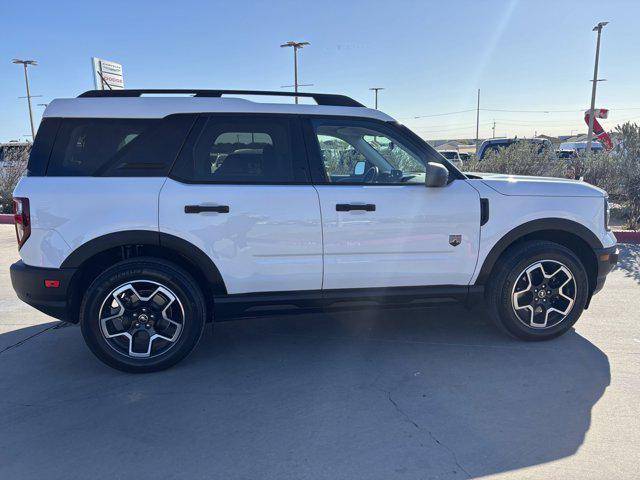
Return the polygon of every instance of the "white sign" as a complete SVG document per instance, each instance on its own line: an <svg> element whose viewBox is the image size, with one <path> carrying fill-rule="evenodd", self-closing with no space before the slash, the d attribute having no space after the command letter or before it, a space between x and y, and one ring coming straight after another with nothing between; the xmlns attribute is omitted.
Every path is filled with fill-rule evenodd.
<svg viewBox="0 0 640 480"><path fill-rule="evenodd" d="M121 64L115 62L93 57L92 60L94 79L95 88L98 90L109 90L124 89L123 70Z"/></svg>

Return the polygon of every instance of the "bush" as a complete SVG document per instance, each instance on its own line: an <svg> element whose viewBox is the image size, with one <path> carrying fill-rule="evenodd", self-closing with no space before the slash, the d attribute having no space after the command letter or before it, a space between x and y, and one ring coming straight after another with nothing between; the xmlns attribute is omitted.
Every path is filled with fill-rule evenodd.
<svg viewBox="0 0 640 480"><path fill-rule="evenodd" d="M525 175L559 177L566 177L567 163L558 160L552 151L546 149L541 151L539 145L533 144L526 142L517 142L507 147L492 151L480 161L475 159L467 163L465 169L469 171L499 173L517 175Z"/></svg>
<svg viewBox="0 0 640 480"><path fill-rule="evenodd" d="M0 164L0 213L12 213L13 207L12 203L13 191L18 181L25 174L28 159L30 154L31 146L24 148L12 148L6 151Z"/></svg>

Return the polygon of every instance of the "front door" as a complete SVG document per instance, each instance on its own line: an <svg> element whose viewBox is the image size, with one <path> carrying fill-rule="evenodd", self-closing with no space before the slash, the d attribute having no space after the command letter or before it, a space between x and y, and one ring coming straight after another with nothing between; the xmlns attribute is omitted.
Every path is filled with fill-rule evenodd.
<svg viewBox="0 0 640 480"><path fill-rule="evenodd" d="M411 140L395 127L377 121L326 118L308 120L306 127L312 167L317 173L321 168L323 176L315 181L321 204L324 245L323 289L445 285L468 285L473 274L478 254L480 226L480 202L478 192L463 178L455 179L442 189L425 187L425 161L439 160L437 154Z"/></svg>

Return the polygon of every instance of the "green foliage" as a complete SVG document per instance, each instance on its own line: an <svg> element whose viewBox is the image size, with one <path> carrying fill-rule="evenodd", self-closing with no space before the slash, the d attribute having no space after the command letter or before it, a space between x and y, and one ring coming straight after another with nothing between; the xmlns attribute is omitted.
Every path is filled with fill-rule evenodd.
<svg viewBox="0 0 640 480"><path fill-rule="evenodd" d="M19 179L23 176L26 169L27 163L31 148L30 144L29 146L23 149L12 149L7 152L0 163L0 213L12 213L13 207L13 191Z"/></svg>

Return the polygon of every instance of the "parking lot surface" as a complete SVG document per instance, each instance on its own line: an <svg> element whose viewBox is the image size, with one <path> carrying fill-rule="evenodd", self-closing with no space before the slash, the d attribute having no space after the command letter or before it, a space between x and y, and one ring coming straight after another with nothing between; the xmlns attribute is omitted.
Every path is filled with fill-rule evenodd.
<svg viewBox="0 0 640 480"><path fill-rule="evenodd" d="M280 316L223 323L208 331L194 354L169 371L145 375L124 374L102 365L85 347L78 327L59 323L18 301L10 285L8 266L18 258L12 226L0 226L0 479L220 478L225 479L462 479L466 478L569 479L638 478L640 427L640 247L635 245L622 246L621 264L571 333L549 343L522 343L497 332L479 308L439 307L417 310L372 310L355 313Z"/></svg>

